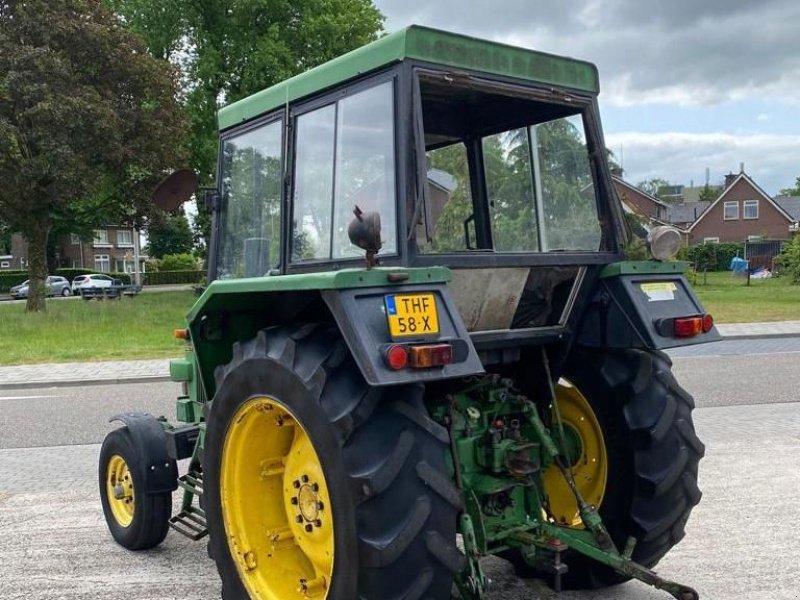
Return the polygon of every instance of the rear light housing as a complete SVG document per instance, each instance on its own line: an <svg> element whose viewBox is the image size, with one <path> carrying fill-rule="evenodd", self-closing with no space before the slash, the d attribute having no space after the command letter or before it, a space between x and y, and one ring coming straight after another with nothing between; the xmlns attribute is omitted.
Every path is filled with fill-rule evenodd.
<svg viewBox="0 0 800 600"><path fill-rule="evenodd" d="M393 370L401 370L407 367L415 369L420 369L445 366L453 363L453 344L446 343L444 344L406 345L394 344L387 347L384 353L384 359L387 366Z"/></svg>
<svg viewBox="0 0 800 600"><path fill-rule="evenodd" d="M452 363L453 359L453 350L451 344L435 344L433 345L410 346L409 351L409 365L413 368L427 368L447 365Z"/></svg>
<svg viewBox="0 0 800 600"><path fill-rule="evenodd" d="M703 332L703 327L704 317L685 317L683 318L676 318L673 323L673 335L676 337L692 337Z"/></svg>

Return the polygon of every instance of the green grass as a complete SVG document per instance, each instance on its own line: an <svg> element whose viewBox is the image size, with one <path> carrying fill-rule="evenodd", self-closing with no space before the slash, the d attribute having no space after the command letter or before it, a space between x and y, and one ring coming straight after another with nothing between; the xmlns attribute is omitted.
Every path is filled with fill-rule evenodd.
<svg viewBox="0 0 800 600"><path fill-rule="evenodd" d="M790 320L800 320L800 285L793 285L789 277L783 277L760 280L751 279L750 286L746 286L746 278L735 277L729 272L717 272L698 275L694 289L707 311L713 315L716 322L721 323L756 322Z"/></svg>
<svg viewBox="0 0 800 600"><path fill-rule="evenodd" d="M143 293L134 298L114 301L49 300L47 314L25 314L23 304L0 304L0 365L176 357L181 354L182 343L173 338L173 330L182 326L184 317L195 300L192 292ZM789 320L800 320L800 286L791 284L787 277L752 281L748 288L744 280L727 273L708 273L705 277L699 273L694 288L706 308L719 323Z"/></svg>
<svg viewBox="0 0 800 600"><path fill-rule="evenodd" d="M116 301L48 300L48 312L44 314L25 314L23 304L0 304L0 364L5 365L56 362L116 360L173 357L180 356L182 343L174 338L173 331L183 325L185 316L195 299L193 292L160 292L142 294Z"/></svg>

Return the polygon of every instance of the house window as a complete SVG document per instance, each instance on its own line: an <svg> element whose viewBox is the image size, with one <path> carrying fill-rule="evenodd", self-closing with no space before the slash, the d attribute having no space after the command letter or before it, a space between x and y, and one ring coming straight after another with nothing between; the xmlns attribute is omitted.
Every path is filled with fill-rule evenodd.
<svg viewBox="0 0 800 600"><path fill-rule="evenodd" d="M719 237L704 237L703 242L705 244L719 243Z"/></svg>
<svg viewBox="0 0 800 600"><path fill-rule="evenodd" d="M76 234L70 234L70 241L71 245L79 245L80 243L80 237Z"/></svg>
<svg viewBox="0 0 800 600"><path fill-rule="evenodd" d="M107 230L94 230L94 237L93 244L96 246L110 246L108 238L108 234Z"/></svg>
<svg viewBox="0 0 800 600"><path fill-rule="evenodd" d="M758 219L759 207L758 200L745 200L743 204L743 219Z"/></svg>
<svg viewBox="0 0 800 600"><path fill-rule="evenodd" d="M763 237L764 236L758 235L748 235L747 240L749 242L757 242L762 241Z"/></svg>
<svg viewBox="0 0 800 600"><path fill-rule="evenodd" d="M10 266L10 262L6 261L2 261L1 263L0 261L0 268L9 268Z"/></svg>
<svg viewBox="0 0 800 600"><path fill-rule="evenodd" d="M117 230L117 244L119 247L128 246L133 246L133 241L132 232L129 230Z"/></svg>
<svg viewBox="0 0 800 600"><path fill-rule="evenodd" d="M94 267L96 271L101 272L110 272L110 259L109 255L94 255Z"/></svg>
<svg viewBox="0 0 800 600"><path fill-rule="evenodd" d="M739 220L739 205L738 201L725 201L724 204L724 220Z"/></svg>

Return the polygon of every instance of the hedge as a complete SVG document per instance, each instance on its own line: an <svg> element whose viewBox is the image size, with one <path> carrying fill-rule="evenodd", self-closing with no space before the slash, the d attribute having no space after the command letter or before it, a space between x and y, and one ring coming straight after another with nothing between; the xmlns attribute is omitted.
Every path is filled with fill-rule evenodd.
<svg viewBox="0 0 800 600"><path fill-rule="evenodd" d="M725 271L730 270L731 259L737 256L742 257L744 254L744 245L741 243L710 243L708 244L700 244L690 247L681 249L678 258L683 260L687 260L693 264L695 269L699 272L708 271Z"/></svg>
<svg viewBox="0 0 800 600"><path fill-rule="evenodd" d="M21 283L27 279L28 277L27 271L3 271L0 275L0 293L4 293L9 292L10 288Z"/></svg>
<svg viewBox="0 0 800 600"><path fill-rule="evenodd" d="M196 284L200 282L205 275L205 272L200 270L179 270L175 271L166 271L150 272L143 274L143 285L149 285L180 284Z"/></svg>

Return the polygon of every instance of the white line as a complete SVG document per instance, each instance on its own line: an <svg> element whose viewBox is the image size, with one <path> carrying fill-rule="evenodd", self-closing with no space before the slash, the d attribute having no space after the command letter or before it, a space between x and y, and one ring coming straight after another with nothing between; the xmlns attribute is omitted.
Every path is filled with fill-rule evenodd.
<svg viewBox="0 0 800 600"><path fill-rule="evenodd" d="M0 396L0 400L13 400L34 399L40 399L53 398L64 397L59 395L34 395L32 396Z"/></svg>

